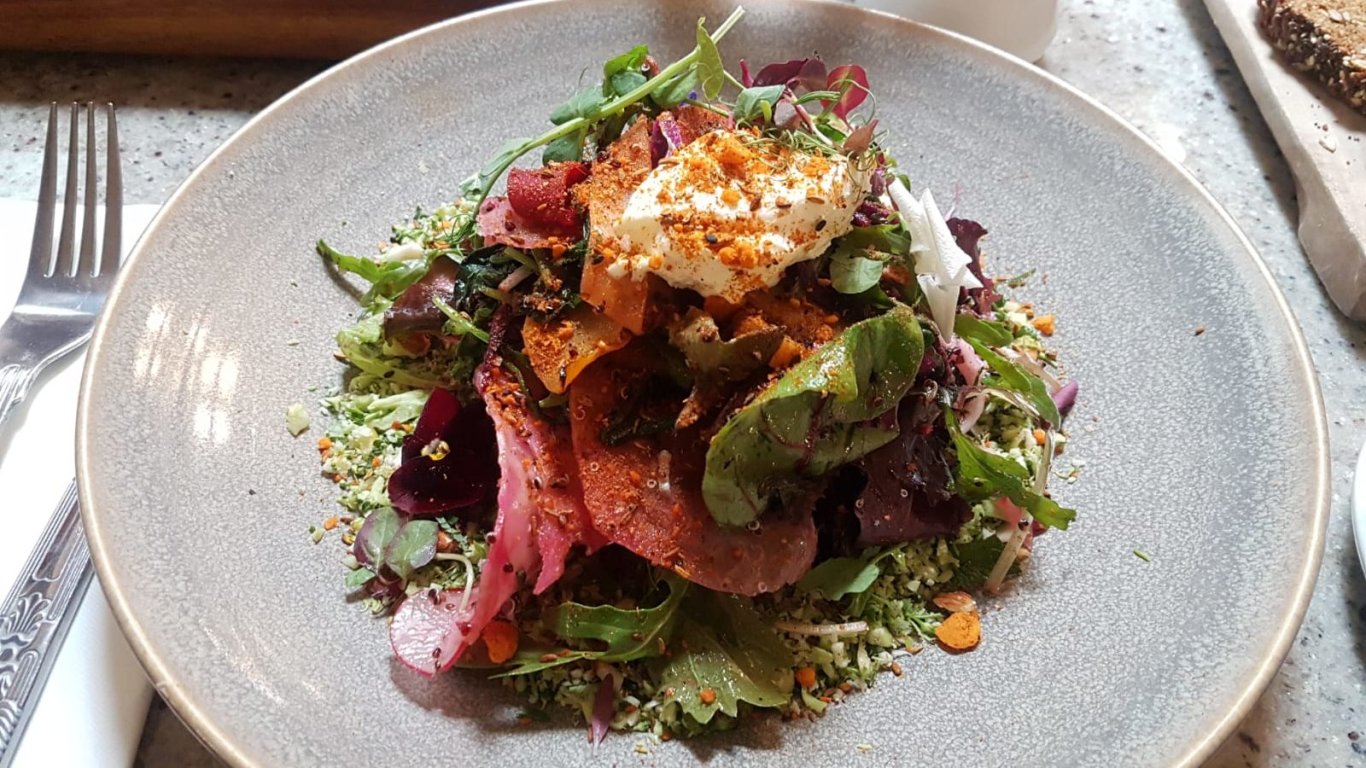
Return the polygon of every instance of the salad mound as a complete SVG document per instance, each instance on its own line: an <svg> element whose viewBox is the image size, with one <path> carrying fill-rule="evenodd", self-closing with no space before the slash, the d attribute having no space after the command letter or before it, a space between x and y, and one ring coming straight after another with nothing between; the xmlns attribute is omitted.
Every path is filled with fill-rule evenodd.
<svg viewBox="0 0 1366 768"><path fill-rule="evenodd" d="M1055 320L1012 298L982 270L982 225L943 214L929 190L918 192L886 147L867 73L856 64L831 67L816 57L727 71L716 44L741 16L739 10L712 32L699 20L694 51L662 68L643 44L605 62L600 80L553 110L546 134L509 143L463 185L461 199L399 225L377 257L348 256L320 242L317 249L335 268L368 282L359 319L338 333L339 356L350 368L345 389L323 400L333 419L319 445L324 473L337 484L344 512L314 531L315 542L337 529L346 548L346 585L387 621L393 653L416 674L435 675L455 667L484 669L526 696L530 719L559 704L582 714L596 740L613 728L670 738L732 727L744 714L769 708L789 717L817 715L931 643L957 653L977 647L983 629L973 592L995 592L1027 563L1039 533L1068 526L1075 513L1051 499L1046 484L1076 392L1045 345Z"/></svg>

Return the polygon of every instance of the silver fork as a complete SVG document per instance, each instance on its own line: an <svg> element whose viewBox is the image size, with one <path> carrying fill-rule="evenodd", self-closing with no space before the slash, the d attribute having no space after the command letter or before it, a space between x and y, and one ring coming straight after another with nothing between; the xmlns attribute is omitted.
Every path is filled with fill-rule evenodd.
<svg viewBox="0 0 1366 768"><path fill-rule="evenodd" d="M73 252L79 148L79 108L73 104L63 218L55 259L51 241L56 196L57 156L57 106L51 105L34 239L27 276L13 314L0 328L0 423L25 396L39 370L83 344L88 338L120 263L122 200L117 133L113 105L108 106L104 242L98 263L95 259L96 152L94 105L86 106L87 142L85 169L84 219L79 251ZM0 768L6 768L14 761L19 743L91 578L90 555L80 520L75 486L72 482L0 608Z"/></svg>
<svg viewBox="0 0 1366 768"><path fill-rule="evenodd" d="M85 162L84 215L79 251L73 245L77 211L80 107L72 103L63 215L55 257L51 244L56 201L58 125L56 103L50 109L34 236L26 277L13 312L0 328L0 427L25 397L39 373L51 363L83 345L88 339L120 263L122 188L114 107L108 104L106 192L103 243L98 261L95 256L96 176L95 106L91 103L84 109L87 127Z"/></svg>

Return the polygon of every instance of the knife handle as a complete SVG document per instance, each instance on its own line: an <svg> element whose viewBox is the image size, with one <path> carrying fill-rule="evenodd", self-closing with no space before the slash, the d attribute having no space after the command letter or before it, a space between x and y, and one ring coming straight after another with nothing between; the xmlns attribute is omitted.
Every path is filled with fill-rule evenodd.
<svg viewBox="0 0 1366 768"><path fill-rule="evenodd" d="M0 609L0 768L11 766L18 751L19 742L35 708L56 657L75 616L75 611L91 580L90 555L78 510L75 482L67 490L15 583Z"/></svg>

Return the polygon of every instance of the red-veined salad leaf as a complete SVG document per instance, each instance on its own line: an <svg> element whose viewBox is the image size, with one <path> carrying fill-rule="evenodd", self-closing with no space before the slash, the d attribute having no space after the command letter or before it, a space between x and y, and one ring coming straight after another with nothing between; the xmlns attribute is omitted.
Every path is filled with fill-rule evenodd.
<svg viewBox="0 0 1366 768"><path fill-rule="evenodd" d="M378 568L384 562L384 554L403 522L397 513L390 507L381 507L371 512L366 518L357 534L352 550L354 555L361 564Z"/></svg>
<svg viewBox="0 0 1366 768"><path fill-rule="evenodd" d="M438 256L432 263L421 279L405 289L384 314L384 334L389 337L399 333L423 332L428 333L441 333L447 317L433 304L436 297L449 302L455 293L457 277L460 267L453 259Z"/></svg>
<svg viewBox="0 0 1366 768"><path fill-rule="evenodd" d="M855 505L855 512L860 522L859 545L877 545L954 535L972 515L970 505L954 492L948 437L938 423L939 409L931 399L908 397L901 405L899 413L900 431L897 438L866 456L859 465L868 480Z"/></svg>
<svg viewBox="0 0 1366 768"><path fill-rule="evenodd" d="M960 218L949 218L946 222L948 229L961 250L970 257L969 270L981 284L981 288L968 288L964 289L974 308L980 315L988 315L992 307L1001 297L994 287L994 281L983 272L980 240L989 232L976 221Z"/></svg>
<svg viewBox="0 0 1366 768"><path fill-rule="evenodd" d="M827 82L827 71L824 62L818 58L805 58L770 64L762 67L754 77L752 86L785 85L799 91L814 91L823 89Z"/></svg>
<svg viewBox="0 0 1366 768"><path fill-rule="evenodd" d="M406 582L416 570L433 561L437 550L437 540L438 524L431 520L410 520L403 525L386 548L384 558L385 564L398 576Z"/></svg>
<svg viewBox="0 0 1366 768"><path fill-rule="evenodd" d="M863 67L856 65L841 65L832 70L827 77L825 89L844 93L830 108L829 102L821 102L835 114L842 119L864 102L869 92L869 83L866 72Z"/></svg>
<svg viewBox="0 0 1366 768"><path fill-rule="evenodd" d="M870 421L893 409L914 382L923 354L922 328L911 309L899 305L887 313L856 323L796 365L744 407L735 413L710 441L701 491L712 516L723 525L742 526L761 518L775 501L786 504L803 493L808 481L863 456L896 437L896 428Z"/></svg>

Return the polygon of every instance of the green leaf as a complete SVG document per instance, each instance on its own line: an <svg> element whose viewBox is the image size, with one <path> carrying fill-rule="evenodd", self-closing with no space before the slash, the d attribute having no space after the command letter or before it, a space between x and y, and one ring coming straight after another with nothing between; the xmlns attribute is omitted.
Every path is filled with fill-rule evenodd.
<svg viewBox="0 0 1366 768"><path fill-rule="evenodd" d="M666 81L652 93L651 98L656 105L662 108L671 108L688 99L690 94L697 88L697 73L694 69L690 69Z"/></svg>
<svg viewBox="0 0 1366 768"><path fill-rule="evenodd" d="M860 294L878 284L886 262L894 258L905 258L910 248L910 239L896 223L875 226L857 227L835 241L830 260L830 273L832 285L837 291L847 294Z"/></svg>
<svg viewBox="0 0 1366 768"><path fill-rule="evenodd" d="M412 358L397 357L386 353L383 342L382 326L384 310L389 303L385 301L377 305L378 311L373 311L363 316L358 322L339 331L336 339L340 353L348 362L362 371L403 386L430 390L435 388L449 385L445 373L437 368L445 368L449 365L424 365Z"/></svg>
<svg viewBox="0 0 1366 768"><path fill-rule="evenodd" d="M679 609L688 590L688 582L670 574L666 579L669 586L668 598L653 608L623 609L610 605L588 606L572 602L562 603L546 613L546 622L559 637L577 640L594 640L605 644L605 648L593 657L603 661L627 661L660 655L661 640L667 645L680 617Z"/></svg>
<svg viewBox="0 0 1366 768"><path fill-rule="evenodd" d="M385 550L384 562L396 574L405 581L410 578L415 570L430 563L436 554L438 524L432 520L411 520L404 524L398 531Z"/></svg>
<svg viewBox="0 0 1366 768"><path fill-rule="evenodd" d="M735 381L743 379L765 366L781 344L783 336L781 329L773 328L749 332L724 341L714 319L696 308L691 308L683 318L669 326L670 343L682 352L690 370L697 376L714 377Z"/></svg>
<svg viewBox="0 0 1366 768"><path fill-rule="evenodd" d="M1067 530L1069 524L1076 516L1075 510L1063 507L1050 498L1031 492L1027 492L1014 502L1022 507L1037 520L1047 526L1063 530Z"/></svg>
<svg viewBox="0 0 1366 768"><path fill-rule="evenodd" d="M702 484L703 498L714 519L725 525L744 525L758 518L774 500L787 501L803 491L804 478L822 476L834 468L857 459L895 438L897 429L867 423L895 407L914 381L925 346L920 325L911 309L899 305L884 314L856 323L792 368L728 420L710 442Z"/></svg>
<svg viewBox="0 0 1366 768"><path fill-rule="evenodd" d="M566 639L597 641L605 646L602 650L581 650L561 655L553 648L542 645L530 645L521 649L508 664L511 668L495 677L508 677L533 673L583 660L606 661L627 661L660 656L661 639L667 649L682 615L680 609L690 584L671 573L662 577L669 589L669 595L657 606L641 609L620 609L610 605L590 606L569 602L551 608L545 615L544 620L556 634Z"/></svg>
<svg viewBox="0 0 1366 768"><path fill-rule="evenodd" d="M570 99L553 110L549 119L556 126L577 118L591 119L598 110L608 101L608 97L604 96L600 87L594 86L583 88L577 91Z"/></svg>
<svg viewBox="0 0 1366 768"><path fill-rule="evenodd" d="M972 315L961 314L956 318L954 331L960 336L971 341L977 341L983 344L994 347L1002 347L1010 345L1014 340L1014 336L1005 324L1000 322L985 320Z"/></svg>
<svg viewBox="0 0 1366 768"><path fill-rule="evenodd" d="M707 724L719 712L735 718L742 701L757 707L782 707L788 702L793 690L793 655L783 641L744 598L698 589L686 603L687 619L679 629L678 648L671 656L650 662L652 674L661 690L673 689L669 700L677 701L684 713L700 724Z"/></svg>
<svg viewBox="0 0 1366 768"><path fill-rule="evenodd" d="M763 122L768 122L771 118L772 110L782 96L787 87L783 84L765 86L756 86L744 89L738 95L733 112L734 119L739 124L758 122L757 118L763 117Z"/></svg>
<svg viewBox="0 0 1366 768"><path fill-rule="evenodd" d="M983 382L986 386L996 387L1019 393L1034 408L1043 419L1051 425L1056 426L1062 424L1062 418L1056 405L1049 394L1047 386L1043 380L1010 361L981 342L968 337L968 342L988 366L990 370Z"/></svg>
<svg viewBox="0 0 1366 768"><path fill-rule="evenodd" d="M662 87L666 87L682 73L696 69L696 63L704 52L700 46L686 56L662 69L657 77L628 94L609 100L603 99L592 112L583 112L581 102L565 110L578 112L581 116L556 122L557 127L531 139L519 139L509 143L485 165L479 173L461 183L461 194L469 202L476 206L482 203L496 181L519 157L539 147L544 146L569 133L588 128L592 123L616 117L641 100L654 97ZM744 15L744 9L738 6L717 29L715 36L706 36L719 64L719 52L715 52L715 41L723 37ZM672 106L683 99L680 98L670 103L655 102L663 106ZM593 88L598 95L602 88Z"/></svg>
<svg viewBox="0 0 1366 768"><path fill-rule="evenodd" d="M837 240L837 248L851 252L870 252L901 256L908 254L911 246L911 240L899 224L883 224L871 226L855 227Z"/></svg>
<svg viewBox="0 0 1366 768"><path fill-rule="evenodd" d="M995 535L984 538L978 538L966 543L950 545L958 562L953 576L945 586L946 590L958 590L971 591L981 588L985 583L1004 549L1005 543Z"/></svg>
<svg viewBox="0 0 1366 768"><path fill-rule="evenodd" d="M838 558L827 560L809 571L797 584L798 589L811 593L817 593L831 600L836 600L848 594L857 594L866 591L877 579L880 574L880 569L877 562L881 557L861 558Z"/></svg>
<svg viewBox="0 0 1366 768"><path fill-rule="evenodd" d="M561 657L554 649L543 645L535 645L528 648L518 647L518 652L504 665L504 670L492 678L514 678L519 675L530 675L581 661L596 659L596 655L588 650L576 650Z"/></svg>
<svg viewBox="0 0 1366 768"><path fill-rule="evenodd" d="M401 526L402 522L397 513L392 507L385 506L372 511L366 518L360 538L364 552L369 562L377 564L384 562L384 555L390 543Z"/></svg>
<svg viewBox="0 0 1366 768"><path fill-rule="evenodd" d="M1033 491L1029 471L1015 460L984 448L963 434L951 409L945 409L945 420L954 443L958 463L955 471L956 491L970 501L980 501L1004 496L1028 512L1037 520L1045 525L1065 530L1075 517L1075 510L1062 507L1052 500Z"/></svg>
<svg viewBox="0 0 1366 768"><path fill-rule="evenodd" d="M318 254L328 259L339 270L354 274L372 284L362 302L368 304L377 296L392 300L423 276L429 267L426 260L379 262L373 259L340 253L320 239L315 246Z"/></svg>
<svg viewBox="0 0 1366 768"><path fill-rule="evenodd" d="M650 53L647 45L637 45L630 50L609 60L604 64L603 75L605 80L622 71L640 71Z"/></svg>
<svg viewBox="0 0 1366 768"><path fill-rule="evenodd" d="M505 671L492 676L495 679L536 673L565 665L596 658L595 652L578 651L563 655L554 653L554 649L543 646L533 646L524 648L519 646L518 651L512 659L507 662Z"/></svg>
<svg viewBox="0 0 1366 768"><path fill-rule="evenodd" d="M433 296L433 304L448 318L443 330L448 334L455 336L471 336L486 344L490 341L489 334L474 323L473 319L466 314L455 309L439 296Z"/></svg>
<svg viewBox="0 0 1366 768"><path fill-rule="evenodd" d="M641 71L630 70L615 73L604 82L613 95L620 96L629 93L647 82L646 76Z"/></svg>
<svg viewBox="0 0 1366 768"><path fill-rule="evenodd" d="M362 567L348 572L345 578L345 585L348 590L356 590L368 583L376 577L375 572L367 568Z"/></svg>
<svg viewBox="0 0 1366 768"><path fill-rule="evenodd" d="M555 162L569 162L581 160L585 140L587 135L586 130L583 130L564 136L548 144L542 152L542 164L549 164Z"/></svg>
<svg viewBox="0 0 1366 768"><path fill-rule="evenodd" d="M718 97L725 82L724 64L715 41L704 26L705 19L699 19L696 31L697 48L699 52L697 60L697 71L703 93L707 100L713 100Z"/></svg>
<svg viewBox="0 0 1366 768"><path fill-rule="evenodd" d="M831 254L830 265L831 286L837 291L845 294L860 294L879 284L885 266L883 261L853 254L842 250L837 250Z"/></svg>

